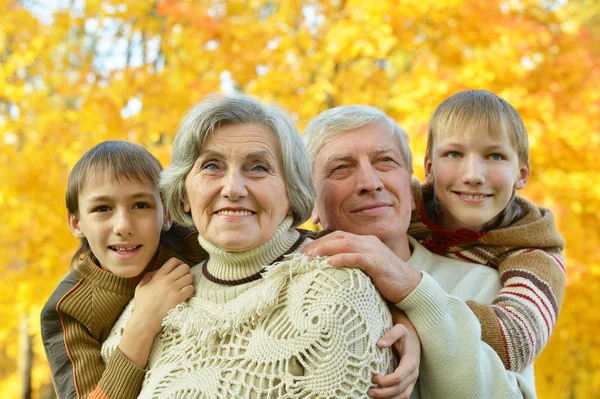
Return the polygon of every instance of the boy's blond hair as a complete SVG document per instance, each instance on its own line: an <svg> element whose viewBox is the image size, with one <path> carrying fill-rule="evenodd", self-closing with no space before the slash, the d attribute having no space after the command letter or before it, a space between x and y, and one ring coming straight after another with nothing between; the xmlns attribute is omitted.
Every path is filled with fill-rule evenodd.
<svg viewBox="0 0 600 399"><path fill-rule="evenodd" d="M529 151L527 131L521 117L514 107L505 100L490 91L484 90L465 90L452 95L439 104L433 114L429 124L426 154L431 159L433 143L436 138L450 136L458 132L462 132L466 134L479 134L483 133L493 135L506 134L518 156L520 165L527 163L529 159Z"/></svg>
<svg viewBox="0 0 600 399"><path fill-rule="evenodd" d="M117 140L109 140L98 144L85 153L75 165L69 175L65 198L67 210L79 218L79 196L89 182L96 176L101 175L120 182L127 181L148 182L157 188L163 166L158 159L142 146L125 141ZM82 238L78 249L72 259L72 264L81 255L91 250L86 238Z"/></svg>
<svg viewBox="0 0 600 399"><path fill-rule="evenodd" d="M529 151L527 131L521 117L515 108L505 100L490 91L489 90L467 90L461 91L442 101L435 110L429 123L426 153L431 160L434 140L441 137L448 137L456 133L472 135L506 135L518 156L520 166L525 165L529 160ZM514 199L515 194L513 191L513 196L501 214L493 221L493 225L485 225L483 230L507 227L520 218L522 211ZM436 212L440 209L438 199L434 195L434 201Z"/></svg>

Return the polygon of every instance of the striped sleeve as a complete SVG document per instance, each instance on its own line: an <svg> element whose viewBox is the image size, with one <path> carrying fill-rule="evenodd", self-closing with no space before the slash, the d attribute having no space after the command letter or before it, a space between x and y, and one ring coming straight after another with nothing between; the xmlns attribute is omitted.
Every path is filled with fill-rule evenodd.
<svg viewBox="0 0 600 399"><path fill-rule="evenodd" d="M43 343L52 372L55 390L59 399L89 399L135 398L141 389L145 371L136 367L120 351L116 351L106 366L101 356L101 344L117 317L133 295L134 283L107 273L106 278L112 282L116 282L119 289L114 290L103 288L84 279L77 279L74 273L70 273L58 286L42 310L41 321ZM97 273L104 273L98 269Z"/></svg>
<svg viewBox="0 0 600 399"><path fill-rule="evenodd" d="M520 371L532 363L546 345L554 328L563 297L566 277L564 259L559 251L546 251L538 249L525 249L512 252L499 266L499 270L502 286L498 295L491 305L484 305L471 301L466 302L482 324L482 339L496 351L502 360L507 370Z"/></svg>

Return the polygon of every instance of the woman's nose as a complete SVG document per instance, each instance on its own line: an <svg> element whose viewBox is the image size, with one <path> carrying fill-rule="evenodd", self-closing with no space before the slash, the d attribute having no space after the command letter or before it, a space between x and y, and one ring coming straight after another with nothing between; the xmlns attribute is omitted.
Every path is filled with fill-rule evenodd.
<svg viewBox="0 0 600 399"><path fill-rule="evenodd" d="M222 193L223 196L233 201L238 200L247 196L247 191L245 179L242 172L239 170L231 168L228 172L223 186Z"/></svg>

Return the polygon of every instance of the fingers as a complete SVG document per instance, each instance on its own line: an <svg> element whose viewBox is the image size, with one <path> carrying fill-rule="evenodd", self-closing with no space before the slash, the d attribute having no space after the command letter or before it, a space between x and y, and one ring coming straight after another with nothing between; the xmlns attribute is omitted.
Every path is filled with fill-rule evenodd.
<svg viewBox="0 0 600 399"><path fill-rule="evenodd" d="M319 256L327 256L345 252L356 252L355 243L355 235L345 232L337 231L332 233L311 242L303 248L302 252L307 255L312 257Z"/></svg>
<svg viewBox="0 0 600 399"><path fill-rule="evenodd" d="M340 254L327 257L327 261L331 266L338 267L351 267L358 268L364 271L369 275L369 271L376 267L376 263L370 256L358 253L354 253L350 254L346 253L344 254Z"/></svg>
<svg viewBox="0 0 600 399"><path fill-rule="evenodd" d="M191 277L190 272L190 268L187 264L183 263L181 263L171 271L165 276L169 281L176 281L185 276L188 275Z"/></svg>
<svg viewBox="0 0 600 399"><path fill-rule="evenodd" d="M377 375L373 377L373 382L379 386L378 388L371 388L368 393L370 397L379 398L409 398L418 377L418 368L413 363L413 367L408 370L401 365L391 374L385 376Z"/></svg>
<svg viewBox="0 0 600 399"><path fill-rule="evenodd" d="M163 276L168 274L175 269L180 265L184 263L180 260L176 258L170 258L164 265L160 267L156 273L158 275Z"/></svg>
<svg viewBox="0 0 600 399"><path fill-rule="evenodd" d="M402 324L395 324L392 328L383 335L377 342L378 347L382 348L386 348L390 346L395 343L398 350L400 352L403 344L402 340L407 336L408 332L407 328Z"/></svg>

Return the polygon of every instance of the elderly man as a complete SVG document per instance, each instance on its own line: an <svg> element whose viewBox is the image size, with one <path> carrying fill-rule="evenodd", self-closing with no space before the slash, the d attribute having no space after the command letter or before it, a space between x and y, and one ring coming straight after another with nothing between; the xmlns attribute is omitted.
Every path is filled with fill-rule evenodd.
<svg viewBox="0 0 600 399"><path fill-rule="evenodd" d="M496 296L500 287L498 273L492 268L441 257L431 253L407 235L411 212L415 207L411 189L412 160L405 133L385 114L374 108L363 106L343 106L323 112L308 125L303 136L313 162L313 176L317 192L317 200L312 218L327 230L336 231L307 245L303 252L313 256L328 256L331 265L358 267L368 274L382 295L406 313L419 335L422 351L419 382L412 397L437 398L536 398L532 365L520 373L505 370L502 361L492 348L481 340L481 325L464 301L471 300L489 304Z"/></svg>

